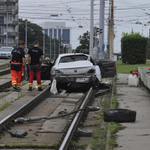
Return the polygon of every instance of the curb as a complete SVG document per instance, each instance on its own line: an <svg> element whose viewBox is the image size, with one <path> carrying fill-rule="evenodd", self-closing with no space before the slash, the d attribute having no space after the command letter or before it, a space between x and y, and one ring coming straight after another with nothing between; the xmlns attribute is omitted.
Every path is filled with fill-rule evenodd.
<svg viewBox="0 0 150 150"><path fill-rule="evenodd" d="M111 135L111 134L109 130L110 129L107 130L106 143L107 143L105 149L106 150L110 150L109 147L109 141L111 138L110 139ZM116 85L117 74L114 78L114 80L112 86L112 90L111 99L115 96L113 92L114 90L114 88ZM112 103L110 103L110 108L112 105ZM110 125L110 123L107 124Z"/></svg>

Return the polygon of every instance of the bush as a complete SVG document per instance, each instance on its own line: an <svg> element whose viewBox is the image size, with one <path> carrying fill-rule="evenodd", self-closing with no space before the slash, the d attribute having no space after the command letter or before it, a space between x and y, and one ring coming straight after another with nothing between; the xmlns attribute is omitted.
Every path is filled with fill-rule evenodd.
<svg viewBox="0 0 150 150"><path fill-rule="evenodd" d="M148 45L146 55L146 59L150 59L150 38L148 41Z"/></svg>
<svg viewBox="0 0 150 150"><path fill-rule="evenodd" d="M134 33L132 29L132 31L131 34L125 33L123 33L123 36L121 40L121 47L122 61L123 63L136 64L145 64L146 62L146 57L147 41L148 41L147 38L143 37L138 33Z"/></svg>

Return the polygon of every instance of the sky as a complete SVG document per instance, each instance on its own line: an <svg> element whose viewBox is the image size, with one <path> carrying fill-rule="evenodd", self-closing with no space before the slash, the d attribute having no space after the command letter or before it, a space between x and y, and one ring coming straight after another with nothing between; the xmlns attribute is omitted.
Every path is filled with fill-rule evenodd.
<svg viewBox="0 0 150 150"><path fill-rule="evenodd" d="M66 22L66 27L70 27L71 29L71 40L72 48L75 49L78 45L79 47L79 36L86 32L86 31L90 31L90 0L35 0L19 0L19 18L26 19L33 23L35 23L39 25L43 23L44 22ZM149 38L149 33L150 23L148 23L150 20L150 1L148 0L114 0L114 52L118 54L121 50L121 42L122 32L129 33L131 33L132 28L134 32L138 32L144 36ZM105 0L105 22L104 20L105 27L104 40L104 44L107 45L108 33L108 26L109 4L109 0ZM94 26L99 27L99 14L100 0L94 0ZM58 14L58 17L52 17L50 16L54 14Z"/></svg>

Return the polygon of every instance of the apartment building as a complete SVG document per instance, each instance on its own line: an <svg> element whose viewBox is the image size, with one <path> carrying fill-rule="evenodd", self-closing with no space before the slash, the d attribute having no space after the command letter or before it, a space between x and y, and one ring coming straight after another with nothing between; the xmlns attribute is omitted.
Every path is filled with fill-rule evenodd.
<svg viewBox="0 0 150 150"><path fill-rule="evenodd" d="M3 46L18 46L19 33L17 32L19 32L18 15L18 0L0 0L0 47Z"/></svg>

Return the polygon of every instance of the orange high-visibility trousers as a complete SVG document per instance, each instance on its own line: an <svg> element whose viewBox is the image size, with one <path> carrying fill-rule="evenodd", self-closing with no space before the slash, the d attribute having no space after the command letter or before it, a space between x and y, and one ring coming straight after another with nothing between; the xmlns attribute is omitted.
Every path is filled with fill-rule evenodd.
<svg viewBox="0 0 150 150"><path fill-rule="evenodd" d="M11 64L14 66L11 66L12 82L12 86L15 85L19 88L21 83L22 74L23 72L23 68L21 63L15 63L11 62ZM20 66L18 70L18 66L15 68L15 65L20 65L21 65L21 69Z"/></svg>
<svg viewBox="0 0 150 150"><path fill-rule="evenodd" d="M12 86L15 85L18 87L20 87L21 80L22 76L22 71L19 71L11 70L12 78Z"/></svg>

